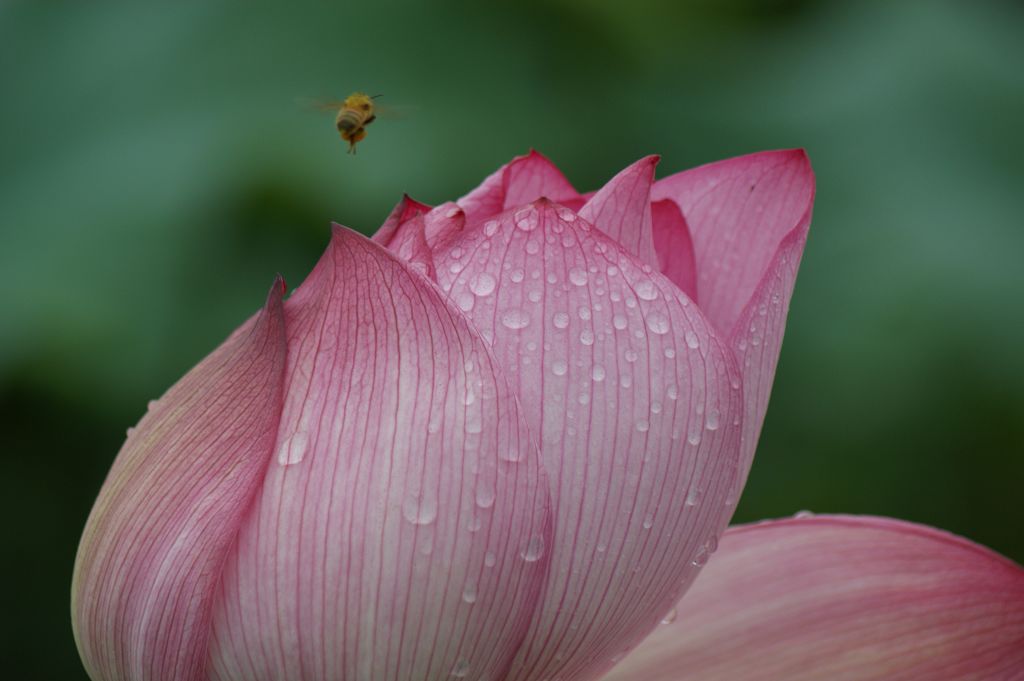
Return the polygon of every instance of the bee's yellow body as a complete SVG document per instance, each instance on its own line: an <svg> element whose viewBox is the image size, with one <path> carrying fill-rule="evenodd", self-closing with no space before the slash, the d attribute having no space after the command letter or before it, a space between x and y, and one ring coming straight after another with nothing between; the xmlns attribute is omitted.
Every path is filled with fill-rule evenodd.
<svg viewBox="0 0 1024 681"><path fill-rule="evenodd" d="M349 143L349 153L355 154L357 143L366 137L366 127L375 120L375 108L372 97L360 92L356 92L347 97L341 105L336 117L336 126L342 138Z"/></svg>

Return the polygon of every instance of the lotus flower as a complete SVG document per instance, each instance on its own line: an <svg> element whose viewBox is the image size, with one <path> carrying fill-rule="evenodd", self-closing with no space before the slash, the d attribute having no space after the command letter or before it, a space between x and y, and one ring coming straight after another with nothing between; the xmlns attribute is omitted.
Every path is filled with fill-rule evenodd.
<svg viewBox="0 0 1024 681"><path fill-rule="evenodd" d="M536 153L512 161L461 200L432 208L405 198L371 240L338 226L325 253L305 282L285 301L283 281L274 282L264 308L152 405L118 455L87 523L75 566L72 605L76 642L94 681L422 681L457 678L497 681L575 681L600 678L638 644L610 679L795 678L863 678L916 650L950 669L1020 670L1021 621L1022 569L960 540L892 521L815 518L733 529L673 624L661 625L719 544L749 470L775 370L788 305L809 224L814 188L809 162L801 151L782 151L724 161L654 181L655 157L641 159L591 195L580 195L551 163ZM981 640L985 647L977 667L966 656Z"/></svg>

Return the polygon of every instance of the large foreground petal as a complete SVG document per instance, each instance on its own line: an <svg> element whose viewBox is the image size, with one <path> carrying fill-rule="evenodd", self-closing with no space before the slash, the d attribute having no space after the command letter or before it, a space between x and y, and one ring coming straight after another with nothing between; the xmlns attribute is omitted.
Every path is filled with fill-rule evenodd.
<svg viewBox="0 0 1024 681"><path fill-rule="evenodd" d="M541 200L472 225L434 255L440 284L488 340L518 394L532 430L540 441L544 465L551 478L557 519L551 570L540 609L508 680L592 679L653 627L697 573L731 512L739 445L741 390L733 355L694 305L670 282L564 206Z"/></svg>
<svg viewBox="0 0 1024 681"><path fill-rule="evenodd" d="M678 617L661 627L606 677L606 681L778 681L847 681L920 681L1007 680L1024 678L1024 569L989 550L955 536L920 525L871 517L817 516L736 527L727 532L716 555L679 606Z"/></svg>
<svg viewBox="0 0 1024 681"><path fill-rule="evenodd" d="M197 681L205 677L213 593L242 519L257 492L272 453L279 418L286 350L282 306L283 281L277 280L264 310L173 386L150 410L128 437L109 474L86 525L76 561L72 591L72 619L79 651L93 681Z"/></svg>
<svg viewBox="0 0 1024 681"><path fill-rule="evenodd" d="M239 535L237 551L226 567L214 617L211 679L226 681L306 681L310 679L372 679L376 681L430 681L449 677L501 679L525 634L547 566L550 537L549 494L536 449L515 400L484 342L426 279L370 240L339 227L318 266L285 306L290 331L286 399L274 462L268 470L262 494Z"/></svg>

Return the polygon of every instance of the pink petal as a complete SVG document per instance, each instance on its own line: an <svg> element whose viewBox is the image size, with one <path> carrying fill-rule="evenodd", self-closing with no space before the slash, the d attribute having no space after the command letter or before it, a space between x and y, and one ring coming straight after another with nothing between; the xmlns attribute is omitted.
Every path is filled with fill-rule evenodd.
<svg viewBox="0 0 1024 681"><path fill-rule="evenodd" d="M951 681L965 679L1024 679L1024 569L989 550L958 537L928 527L879 518L828 516L768 522L729 529L707 568L679 606L678 617L656 631L607 676L605 681L676 681L684 669L686 679L787 680Z"/></svg>
<svg viewBox="0 0 1024 681"><path fill-rule="evenodd" d="M541 443L542 461L552 480L556 525L551 571L542 606L508 679L589 679L609 666L612 655L646 635L694 577L709 545L723 529L734 501L741 399L734 357L697 309L671 282L639 261L568 208L543 200L468 227L459 239L434 252L440 284L493 345L493 351L520 398L528 422Z"/></svg>
<svg viewBox="0 0 1024 681"><path fill-rule="evenodd" d="M659 264L653 241L650 192L659 157L653 154L638 161L620 172L594 195L579 211L579 215L616 241L641 262L657 268Z"/></svg>
<svg viewBox="0 0 1024 681"><path fill-rule="evenodd" d="M744 309L728 341L739 360L743 376L744 402L743 430L740 463L740 487L744 486L751 467L764 418L767 409L789 309L789 305L806 239L806 222L804 227L793 231L785 238L751 300Z"/></svg>
<svg viewBox="0 0 1024 681"><path fill-rule="evenodd" d="M440 242L450 239L464 228L465 222L465 213L455 202L447 202L436 207L425 215L425 236L428 244L432 249Z"/></svg>
<svg viewBox="0 0 1024 681"><path fill-rule="evenodd" d="M523 205L543 197L556 201L569 201L577 199L579 195L557 167L541 154L532 150L527 155L518 157L491 175L477 188L457 201L471 222L491 216L513 207Z"/></svg>
<svg viewBox="0 0 1024 681"><path fill-rule="evenodd" d="M392 243L401 232L401 227L418 215L424 215L431 211L430 206L416 201L407 195L404 195L401 201L397 204L383 224L373 236L372 240L385 247L391 248Z"/></svg>
<svg viewBox="0 0 1024 681"><path fill-rule="evenodd" d="M652 190L652 200L671 199L679 206L689 227L694 243L698 273L699 304L702 310L723 334L731 330L765 275L784 238L795 230L805 232L809 224L814 192L814 180L809 161L801 149L754 154L710 164L675 174L656 182Z"/></svg>
<svg viewBox="0 0 1024 681"><path fill-rule="evenodd" d="M751 465L768 402L782 340L791 297L810 222L814 195L814 177L808 159L802 150L758 153L708 165L667 177L654 185L652 197L670 199L680 206L693 239L698 277L696 285L700 308L728 338L741 363L745 401L741 463L741 486L745 481Z"/></svg>
<svg viewBox="0 0 1024 681"><path fill-rule="evenodd" d="M90 677L95 680L136 679L187 681L204 679L213 596L225 559L263 478L272 451L280 413L285 355L284 317L281 304L283 281L276 281L263 311L175 384L149 411L130 434L111 470L89 518L77 555L72 592L73 623L79 650Z"/></svg>
<svg viewBox="0 0 1024 681"><path fill-rule="evenodd" d="M526 424L487 347L433 285L377 245L339 226L327 251L309 278L286 304L289 332L286 399L276 454L261 495L241 531L217 598L211 644L211 680L348 679L424 681L462 674L477 678L502 678L526 630L546 572L551 536L548 484Z"/></svg>
<svg viewBox="0 0 1024 681"><path fill-rule="evenodd" d="M659 270L674 283L692 300L698 300L697 289L697 274L693 242L687 225L677 204L669 199L651 202L654 246L658 256Z"/></svg>

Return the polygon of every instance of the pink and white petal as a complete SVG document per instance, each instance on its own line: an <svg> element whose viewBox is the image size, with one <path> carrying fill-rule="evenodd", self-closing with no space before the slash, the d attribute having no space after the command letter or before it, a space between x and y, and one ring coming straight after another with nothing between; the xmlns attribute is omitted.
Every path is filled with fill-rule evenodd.
<svg viewBox="0 0 1024 681"><path fill-rule="evenodd" d="M698 302L702 310L723 334L730 333L764 276L783 240L794 230L807 230L814 194L814 178L809 161L802 149L758 153L710 164L682 172L659 180L652 188L652 200L671 199L679 206L689 227L696 253Z"/></svg>
<svg viewBox="0 0 1024 681"><path fill-rule="evenodd" d="M275 461L269 468L262 493L240 533L237 549L227 566L216 603L211 650L211 680L359 679L421 681L449 677L502 678L527 629L548 567L545 549L552 543L549 491L537 450L515 400L486 345L431 284L385 250L353 232L337 226L330 247L307 280L286 303L289 341L285 404Z"/></svg>
<svg viewBox="0 0 1024 681"><path fill-rule="evenodd" d="M654 246L650 195L655 169L660 157L653 155L641 159L620 172L601 188L578 211L579 215L616 241L641 262L656 268L660 267Z"/></svg>
<svg viewBox="0 0 1024 681"><path fill-rule="evenodd" d="M431 211L431 207L416 201L407 195L403 195L402 200L398 203L372 238L372 240L381 245L390 248L392 243L403 224L419 215L424 215Z"/></svg>
<svg viewBox="0 0 1024 681"><path fill-rule="evenodd" d="M540 438L543 463L552 481L556 526L551 569L542 604L507 680L558 678L591 679L610 666L612 657L647 634L690 583L731 514L739 443L742 400L735 358L695 306L672 284L567 208L544 200L467 227L460 239L435 252L439 283L492 344L497 358L516 391L533 432Z"/></svg>
<svg viewBox="0 0 1024 681"><path fill-rule="evenodd" d="M606 677L604 681L665 680L787 681L916 681L1007 680L1024 678L1024 569L985 548L939 530L900 521L868 517L821 516L768 522L732 528L724 535L720 549L673 615Z"/></svg>
<svg viewBox="0 0 1024 681"><path fill-rule="evenodd" d="M89 517L76 558L72 590L72 622L79 651L89 676L96 681L200 681L205 675L213 596L228 552L260 486L273 450L281 409L286 347L282 304L283 280L275 281L264 309L152 404L119 453Z"/></svg>
<svg viewBox="0 0 1024 681"><path fill-rule="evenodd" d="M739 361L743 378L744 408L739 487L742 491L752 465L757 444L767 409L782 342L792 294L807 234L805 227L791 232L783 241L752 298L743 311L729 338L729 343Z"/></svg>
<svg viewBox="0 0 1024 681"><path fill-rule="evenodd" d="M447 202L436 207L425 215L425 236L428 244L432 249L439 243L451 238L456 234L461 232L465 225L465 212L454 202Z"/></svg>
<svg viewBox="0 0 1024 681"><path fill-rule="evenodd" d="M692 300L697 301L697 273L694 246L687 224L676 202L667 199L651 202L654 247L658 257L659 270L674 283Z"/></svg>
<svg viewBox="0 0 1024 681"><path fill-rule="evenodd" d="M435 279L434 264L432 254L426 238L426 220L423 214L417 213L412 217L400 223L393 233L386 247L397 257L409 263L417 271L431 279Z"/></svg>
<svg viewBox="0 0 1024 681"><path fill-rule="evenodd" d="M579 195L557 167L547 158L532 149L528 155L517 157L487 178L479 187L460 199L458 203L465 212L468 221L475 221L489 217L508 209L529 203L543 197L556 201L569 201L577 199Z"/></svg>

